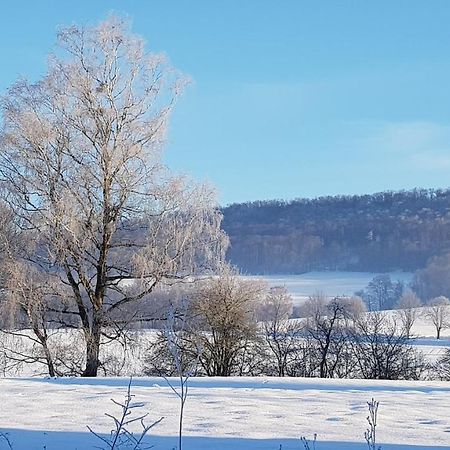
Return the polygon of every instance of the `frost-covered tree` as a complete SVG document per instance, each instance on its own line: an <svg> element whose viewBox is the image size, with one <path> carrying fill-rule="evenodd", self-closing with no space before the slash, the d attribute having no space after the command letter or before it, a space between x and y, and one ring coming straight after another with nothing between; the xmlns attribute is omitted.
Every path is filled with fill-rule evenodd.
<svg viewBox="0 0 450 450"><path fill-rule="evenodd" d="M294 320L289 320L292 314L293 306L292 297L284 287L272 287L263 299L259 312L260 318L264 332L265 339L271 353L274 357L276 364L277 376L286 376L288 366L298 340L301 327L300 321Z"/></svg>
<svg viewBox="0 0 450 450"><path fill-rule="evenodd" d="M17 81L2 99L0 174L3 198L14 215L14 222L25 244L18 257L26 270L41 272L58 280L58 290L65 293L59 302L52 298L52 311L60 319L60 326L80 326L84 332L86 365L82 373L86 376L96 376L100 363L100 346L103 335L114 340L131 320L143 320L137 307L129 308L142 300L160 283L182 278L213 267L223 254L225 239L220 229L221 215L216 207L214 195L210 188L171 174L161 162L161 149L165 141L169 115L185 83L163 55L147 52L142 39L132 34L124 20L112 17L93 27L73 26L59 30L57 52L50 57L47 73L37 82Z"/></svg>
<svg viewBox="0 0 450 450"><path fill-rule="evenodd" d="M329 302L329 300L323 292L319 291L309 296L305 302L300 309L300 316L307 318L313 318L317 316L321 316L325 315L327 310L327 306Z"/></svg>
<svg viewBox="0 0 450 450"><path fill-rule="evenodd" d="M347 327L351 326L367 313L367 307L365 303L361 297L357 296L350 297L339 297L339 304L342 308L344 320Z"/></svg>
<svg viewBox="0 0 450 450"><path fill-rule="evenodd" d="M426 315L428 319L432 322L436 330L436 339L440 339L441 334L442 330L450 326L450 300L443 296L441 296L431 300L428 305L428 311Z"/></svg>
<svg viewBox="0 0 450 450"><path fill-rule="evenodd" d="M382 274L375 277L371 280L365 290L363 291L362 296L371 311L376 310L384 310L393 308L403 294L404 287L402 281L393 282L389 275Z"/></svg>
<svg viewBox="0 0 450 450"><path fill-rule="evenodd" d="M402 295L396 306L397 308L396 314L400 319L405 331L407 339L409 339L411 332L413 326L422 311L419 308L422 304L420 299L412 292L407 292Z"/></svg>
<svg viewBox="0 0 450 450"><path fill-rule="evenodd" d="M443 380L450 381L450 349L446 349L444 353L438 360L435 365L435 368L436 374L439 378Z"/></svg>
<svg viewBox="0 0 450 450"><path fill-rule="evenodd" d="M264 283L244 279L228 266L224 266L218 276L203 281L198 288L192 295L189 306L189 335L187 339L190 343L188 347L195 350L201 349L199 362L206 374L210 376L228 376L240 373L241 364L248 351L261 346L258 337L258 325L257 318L258 304L261 300L264 293Z"/></svg>

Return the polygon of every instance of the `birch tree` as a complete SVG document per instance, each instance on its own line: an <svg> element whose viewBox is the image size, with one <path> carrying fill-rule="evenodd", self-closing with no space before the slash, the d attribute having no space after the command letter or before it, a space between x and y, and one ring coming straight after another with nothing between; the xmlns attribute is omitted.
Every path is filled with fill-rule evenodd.
<svg viewBox="0 0 450 450"><path fill-rule="evenodd" d="M145 320L134 307L131 318L124 313L142 300L160 283L171 282L214 267L222 257L227 242L220 229L221 215L216 207L214 193L209 187L195 184L182 177L172 175L161 161L161 151L166 138L168 118L186 82L168 63L163 55L146 51L143 40L130 32L127 22L112 16L95 27L72 26L58 31L56 53L50 56L46 74L37 83L19 79L2 99L2 122L0 130L0 170L3 198L14 213L14 223L27 247L19 256L37 270L58 278L62 290L68 292L54 311L58 316L75 320L84 332L86 363L83 374L96 377L99 366L102 335L114 339L131 320Z"/></svg>

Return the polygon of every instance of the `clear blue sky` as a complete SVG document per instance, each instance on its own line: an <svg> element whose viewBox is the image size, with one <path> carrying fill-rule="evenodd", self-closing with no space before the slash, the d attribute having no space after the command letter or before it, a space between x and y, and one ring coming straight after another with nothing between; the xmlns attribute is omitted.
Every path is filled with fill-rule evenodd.
<svg viewBox="0 0 450 450"><path fill-rule="evenodd" d="M193 78L195 82L181 100L173 117L166 160L171 167L217 185L222 204L256 199L308 197L329 194L367 193L390 189L450 186L450 1L424 0L320 0L216 0L129 0L15 1L2 2L0 17L0 92L4 91L19 76L37 77L45 71L46 56L53 46L57 26L74 23L95 23L112 11L126 15L131 19L134 31L144 36L150 49L166 52L175 66Z"/></svg>

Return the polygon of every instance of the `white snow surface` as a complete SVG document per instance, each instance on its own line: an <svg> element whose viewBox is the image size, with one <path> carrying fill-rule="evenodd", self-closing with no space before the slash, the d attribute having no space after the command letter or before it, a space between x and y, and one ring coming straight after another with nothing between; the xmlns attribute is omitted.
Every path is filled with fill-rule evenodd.
<svg viewBox="0 0 450 450"><path fill-rule="evenodd" d="M318 292L322 293L328 297L345 296L351 296L357 291L364 289L372 279L381 273L365 272L325 271L317 271L296 275L258 275L246 276L246 278L253 279L260 279L266 281L271 286L284 286L290 293L295 304L300 304L305 301L308 297ZM399 271L387 273L393 281L399 280L407 284L412 280L412 273Z"/></svg>
<svg viewBox="0 0 450 450"><path fill-rule="evenodd" d="M367 402L373 397L380 402L377 435L383 450L417 450L450 449L450 382L426 382L281 378L240 378L191 378L186 410L184 450L280 450L302 450L301 436L312 437L314 433L318 434L316 450L362 450L367 448L363 434L366 428ZM123 400L128 382L126 378L79 379L8 378L0 380L0 430L7 432L15 450L83 450L92 449L101 444L87 429L87 424L97 432L108 434L112 428L112 422L104 413L118 413L118 408L109 399ZM176 436L178 412L178 400L163 378L135 378L132 389L136 402L144 402L143 411L149 412L151 419L165 418L152 431L149 440L155 450L171 450L177 448ZM178 381L171 379L175 387Z"/></svg>

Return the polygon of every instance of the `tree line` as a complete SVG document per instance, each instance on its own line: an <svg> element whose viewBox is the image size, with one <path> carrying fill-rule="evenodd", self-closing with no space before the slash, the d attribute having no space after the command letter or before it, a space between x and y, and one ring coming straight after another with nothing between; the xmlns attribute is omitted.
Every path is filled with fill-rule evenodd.
<svg viewBox="0 0 450 450"><path fill-rule="evenodd" d="M450 301L443 297L435 299L423 310L421 303L412 291L405 291L398 300L395 311L367 311L367 305L361 297L338 297L330 299L321 294L312 295L301 307L294 308L291 297L284 287L269 288L263 283L246 280L227 270L213 280L205 281L183 306L179 322L171 327L171 336L176 333L177 355L182 355L184 371L197 375L218 376L245 375L294 376L332 378L406 379L439 378L442 374L442 360L435 364L426 360L422 352L414 346L413 326L420 316L435 326L438 340L442 329L450 327ZM151 375L175 375L177 371L176 359L168 348L167 328L163 327L156 340L149 348L144 373Z"/></svg>
<svg viewBox="0 0 450 450"><path fill-rule="evenodd" d="M328 298L319 293L310 297L305 303L295 308L291 297L284 287L268 287L264 282L245 279L228 265L222 265L217 275L192 282L163 287L153 292L148 305L157 305L158 312L151 329L135 327L114 337L114 324L105 329L100 344L100 359L99 370L106 375L211 376L293 376L331 378L406 379L448 378L448 352L436 362L428 361L414 343L413 327L420 316L435 327L438 340L443 329L450 327L450 301L444 297L435 298L424 309L414 292L405 291L398 300L395 311L368 311L364 299L359 296ZM48 337L41 341L24 316L22 325L6 326L0 334L0 356L5 370L31 363L52 376L83 375L86 357L75 343L83 341L78 327L73 330L51 329L43 325L38 331ZM47 316L41 318L43 324L50 324L53 312L47 310Z"/></svg>
<svg viewBox="0 0 450 450"><path fill-rule="evenodd" d="M229 236L231 244L227 253L228 260L242 269L243 273L262 274L292 274L315 270L339 270L384 272L395 270L411 271L424 267L428 259L436 255L441 255L450 249L450 189L415 189L410 191L384 192L368 195L334 196L288 201L261 201L230 205L222 209L224 217L223 228Z"/></svg>

